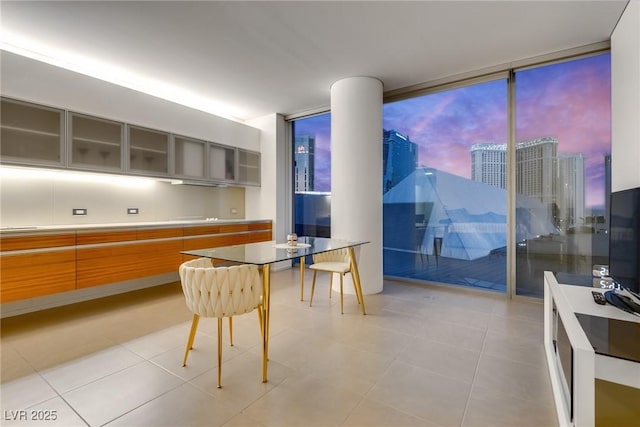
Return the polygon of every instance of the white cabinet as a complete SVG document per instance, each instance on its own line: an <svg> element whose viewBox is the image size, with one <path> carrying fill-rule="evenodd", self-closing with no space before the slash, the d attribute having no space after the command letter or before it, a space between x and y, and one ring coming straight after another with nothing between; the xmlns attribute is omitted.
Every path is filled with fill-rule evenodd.
<svg viewBox="0 0 640 427"><path fill-rule="evenodd" d="M123 171L123 154L124 124L122 123L75 113L69 113L70 141L69 158L68 166L74 168L101 171Z"/></svg>
<svg viewBox="0 0 640 427"><path fill-rule="evenodd" d="M0 159L2 163L39 165L59 167L64 165L64 111L57 109L9 99L1 98L1 130Z"/></svg>
<svg viewBox="0 0 640 427"><path fill-rule="evenodd" d="M261 182L261 158L260 153L241 149L238 149L238 183L246 185L254 185L259 186Z"/></svg>
<svg viewBox="0 0 640 427"><path fill-rule="evenodd" d="M163 132L131 125L127 125L128 147L128 164L127 171L131 173L154 176L169 176L169 161L170 133Z"/></svg>
<svg viewBox="0 0 640 427"><path fill-rule="evenodd" d="M626 313L609 304L597 306L592 297L592 290L602 293L603 289L559 283L553 273L546 271L544 275L544 342L547 361L560 426L589 427L635 425L640 416L640 363L637 357L640 329L640 317Z"/></svg>

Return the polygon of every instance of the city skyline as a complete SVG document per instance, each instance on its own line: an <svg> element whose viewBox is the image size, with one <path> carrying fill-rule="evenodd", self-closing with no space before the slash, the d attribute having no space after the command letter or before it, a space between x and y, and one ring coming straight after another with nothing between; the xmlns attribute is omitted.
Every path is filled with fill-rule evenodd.
<svg viewBox="0 0 640 427"><path fill-rule="evenodd" d="M611 145L610 53L525 70L516 73L516 142L548 136L558 138L558 153L581 153L585 160L585 205L591 209L604 207L605 155L609 154ZM409 138L420 146L419 166L432 167L470 179L471 175L470 149L474 144L485 143L505 144L507 140L507 81L502 79L385 104L383 108L383 128L396 130ZM326 114L296 121L295 134L310 134L316 137L316 191L330 191L330 115Z"/></svg>

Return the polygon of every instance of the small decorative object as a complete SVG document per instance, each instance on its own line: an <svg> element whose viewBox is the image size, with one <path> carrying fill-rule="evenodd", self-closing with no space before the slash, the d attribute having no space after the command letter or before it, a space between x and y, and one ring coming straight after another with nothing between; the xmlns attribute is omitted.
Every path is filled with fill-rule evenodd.
<svg viewBox="0 0 640 427"><path fill-rule="evenodd" d="M298 238L298 237L296 233L291 233L287 235L287 244L290 246L297 246Z"/></svg>

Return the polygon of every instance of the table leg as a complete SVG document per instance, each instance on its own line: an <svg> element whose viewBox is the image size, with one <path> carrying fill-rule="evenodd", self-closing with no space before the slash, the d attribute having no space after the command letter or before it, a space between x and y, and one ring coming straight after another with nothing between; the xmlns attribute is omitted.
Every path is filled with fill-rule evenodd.
<svg viewBox="0 0 640 427"><path fill-rule="evenodd" d="M305 257L303 256L301 257L300 258L300 278L301 294L300 301L304 301L304 283L305 263Z"/></svg>
<svg viewBox="0 0 640 427"><path fill-rule="evenodd" d="M355 292L356 292L359 299L361 303L362 310L362 314L366 315L365 305L362 291L359 273L356 260L354 248L349 246L348 250L350 258L351 266L351 270L354 281Z"/></svg>
<svg viewBox="0 0 640 427"><path fill-rule="evenodd" d="M262 266L263 280L263 287L264 297L263 301L264 309L263 337L263 368L262 381L267 382L268 377L267 373L268 355L269 329L270 309L270 264L266 264Z"/></svg>

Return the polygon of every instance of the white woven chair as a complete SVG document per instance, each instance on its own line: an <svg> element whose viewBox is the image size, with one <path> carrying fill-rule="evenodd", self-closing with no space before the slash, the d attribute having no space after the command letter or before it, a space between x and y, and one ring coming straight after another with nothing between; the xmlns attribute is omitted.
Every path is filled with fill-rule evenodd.
<svg viewBox="0 0 640 427"><path fill-rule="evenodd" d="M226 267L214 267L210 259L202 258L183 263L178 270L187 306L193 313L193 319L182 366L186 366L187 359L189 352L192 348L200 316L218 318L218 388L221 388L222 340L222 318L228 317L230 324L230 337L232 346L232 316L248 313L257 309L261 333L263 333L264 312L262 302L262 283L257 265L241 265Z"/></svg>
<svg viewBox="0 0 640 427"><path fill-rule="evenodd" d="M351 261L348 249L346 248L315 254L313 256L313 263L309 268L314 271L310 301L310 308L312 304L315 288L317 272L322 271L329 272L330 274L329 297L331 298L332 287L333 283L333 277L334 273L340 274L340 298L341 312L343 315L343 278L346 273L351 273ZM361 303L359 294L356 291L356 296L358 299L358 303Z"/></svg>

